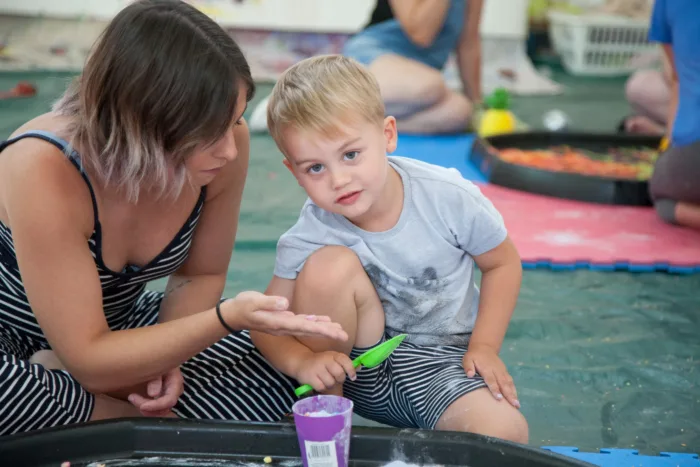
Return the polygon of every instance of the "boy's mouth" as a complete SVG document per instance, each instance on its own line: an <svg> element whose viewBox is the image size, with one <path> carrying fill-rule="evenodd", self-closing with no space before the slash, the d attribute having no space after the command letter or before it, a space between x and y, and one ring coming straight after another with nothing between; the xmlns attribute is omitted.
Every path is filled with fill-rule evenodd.
<svg viewBox="0 0 700 467"><path fill-rule="evenodd" d="M337 198L336 201L337 204L345 205L349 205L354 203L357 199L361 193L361 190L357 190L359 191L354 191L343 195Z"/></svg>

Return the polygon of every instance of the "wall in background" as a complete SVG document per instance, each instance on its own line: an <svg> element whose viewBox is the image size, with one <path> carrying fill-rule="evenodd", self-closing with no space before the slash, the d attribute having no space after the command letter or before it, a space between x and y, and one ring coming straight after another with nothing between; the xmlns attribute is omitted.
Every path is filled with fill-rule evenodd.
<svg viewBox="0 0 700 467"><path fill-rule="evenodd" d="M365 25L376 0L189 0L229 31L245 52L256 80L274 81L281 71L305 57L326 53L340 53L347 37ZM108 20L131 0L0 0L0 70L61 70L80 71L91 46ZM558 86L537 74L525 53L525 40L528 30L528 0L486 0L481 25L484 63L482 69L483 92L489 92L497 86L504 86L516 93L557 93ZM461 82L452 57L443 73L451 88L461 88Z"/></svg>
<svg viewBox="0 0 700 467"><path fill-rule="evenodd" d="M366 21L375 0L241 0L193 0L191 2L225 26L241 28L292 31L325 32L354 32ZM72 18L109 19L128 3L128 0L24 0L0 0L0 14L7 14L61 18Z"/></svg>
<svg viewBox="0 0 700 467"><path fill-rule="evenodd" d="M192 3L217 20L222 26L234 29L253 29L277 31L339 33L354 33L367 21L376 0L191 0ZM5 14L52 18L108 20L129 2L129 0L0 0L0 14ZM529 0L485 0L485 9L482 19L482 34L488 36L525 37L527 28L526 10Z"/></svg>

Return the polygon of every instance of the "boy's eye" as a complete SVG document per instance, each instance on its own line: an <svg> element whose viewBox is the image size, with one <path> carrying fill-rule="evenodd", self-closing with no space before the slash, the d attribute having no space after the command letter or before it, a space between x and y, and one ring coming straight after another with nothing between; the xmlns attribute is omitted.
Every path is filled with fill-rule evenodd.
<svg viewBox="0 0 700 467"><path fill-rule="evenodd" d="M352 151L345 154L344 157L349 160L354 160L359 154L359 152L357 151Z"/></svg>
<svg viewBox="0 0 700 467"><path fill-rule="evenodd" d="M317 174L323 169L323 165L321 164L314 164L307 169L307 172Z"/></svg>

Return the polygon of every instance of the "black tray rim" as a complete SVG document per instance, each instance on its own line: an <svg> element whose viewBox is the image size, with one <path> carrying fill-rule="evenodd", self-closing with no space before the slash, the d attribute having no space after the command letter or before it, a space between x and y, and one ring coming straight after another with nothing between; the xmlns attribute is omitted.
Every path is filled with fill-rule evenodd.
<svg viewBox="0 0 700 467"><path fill-rule="evenodd" d="M147 449L138 437L149 439L155 436L178 437L205 435L212 440L229 435L244 435L251 438L260 437L269 444L265 454L260 454L260 462L266 454L276 460L298 458L297 454L291 455L281 451L289 446L281 446L280 440L297 443L296 432L292 421L279 423L196 420L164 418L123 418L125 419L95 421L42 429L37 431L0 437L0 459L13 460L13 466L59 465L66 460L81 463L86 463L123 458L162 457L185 458L195 456L202 458L230 460L254 457L255 453L243 455L230 452L198 450L186 444L184 438L181 450ZM352 429L351 454L354 463L372 465L389 462L394 459L374 459L353 451L353 447L363 442L392 444L398 442L430 443L443 448L456 447L466 451L470 450L499 452L503 455L515 455L542 462L546 467L593 467L590 463L534 446L520 444L473 433L363 426L354 425ZM109 452L85 454L86 447L94 446L96 439L110 435L120 445ZM35 452L41 460L30 456Z"/></svg>
<svg viewBox="0 0 700 467"><path fill-rule="evenodd" d="M541 131L524 131L486 137L475 137L472 143L468 159L485 178L488 182L508 188L521 189L492 179L491 174L495 172L502 176L504 170L510 173L522 174L524 178L536 178L543 179L556 177L558 185L588 185L598 193L604 188L627 186L635 190L646 192L649 180L635 180L609 177L591 176L567 172L557 172L509 163L499 158L496 152L504 147L522 147L566 144L583 146L590 145L615 146L638 146L652 148L657 148L662 138L654 136L613 133L564 132ZM622 204L634 206L650 206L650 200L634 203L617 203L610 200L604 204ZM538 190L526 191L531 193L557 196L540 186ZM575 199L580 201L599 202L592 199L559 197L566 199Z"/></svg>

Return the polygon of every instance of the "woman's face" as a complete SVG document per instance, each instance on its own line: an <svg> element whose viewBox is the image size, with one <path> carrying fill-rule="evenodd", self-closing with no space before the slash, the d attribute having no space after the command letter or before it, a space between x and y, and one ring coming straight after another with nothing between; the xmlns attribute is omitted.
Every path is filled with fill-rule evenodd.
<svg viewBox="0 0 700 467"><path fill-rule="evenodd" d="M236 107L235 118L226 132L217 142L197 150L185 161L185 167L189 174L191 181L198 186L204 186L212 181L225 165L235 160L238 154L237 143L235 139L235 127L241 124L242 118L247 106L247 91L246 87L241 85L238 95L238 101Z"/></svg>

